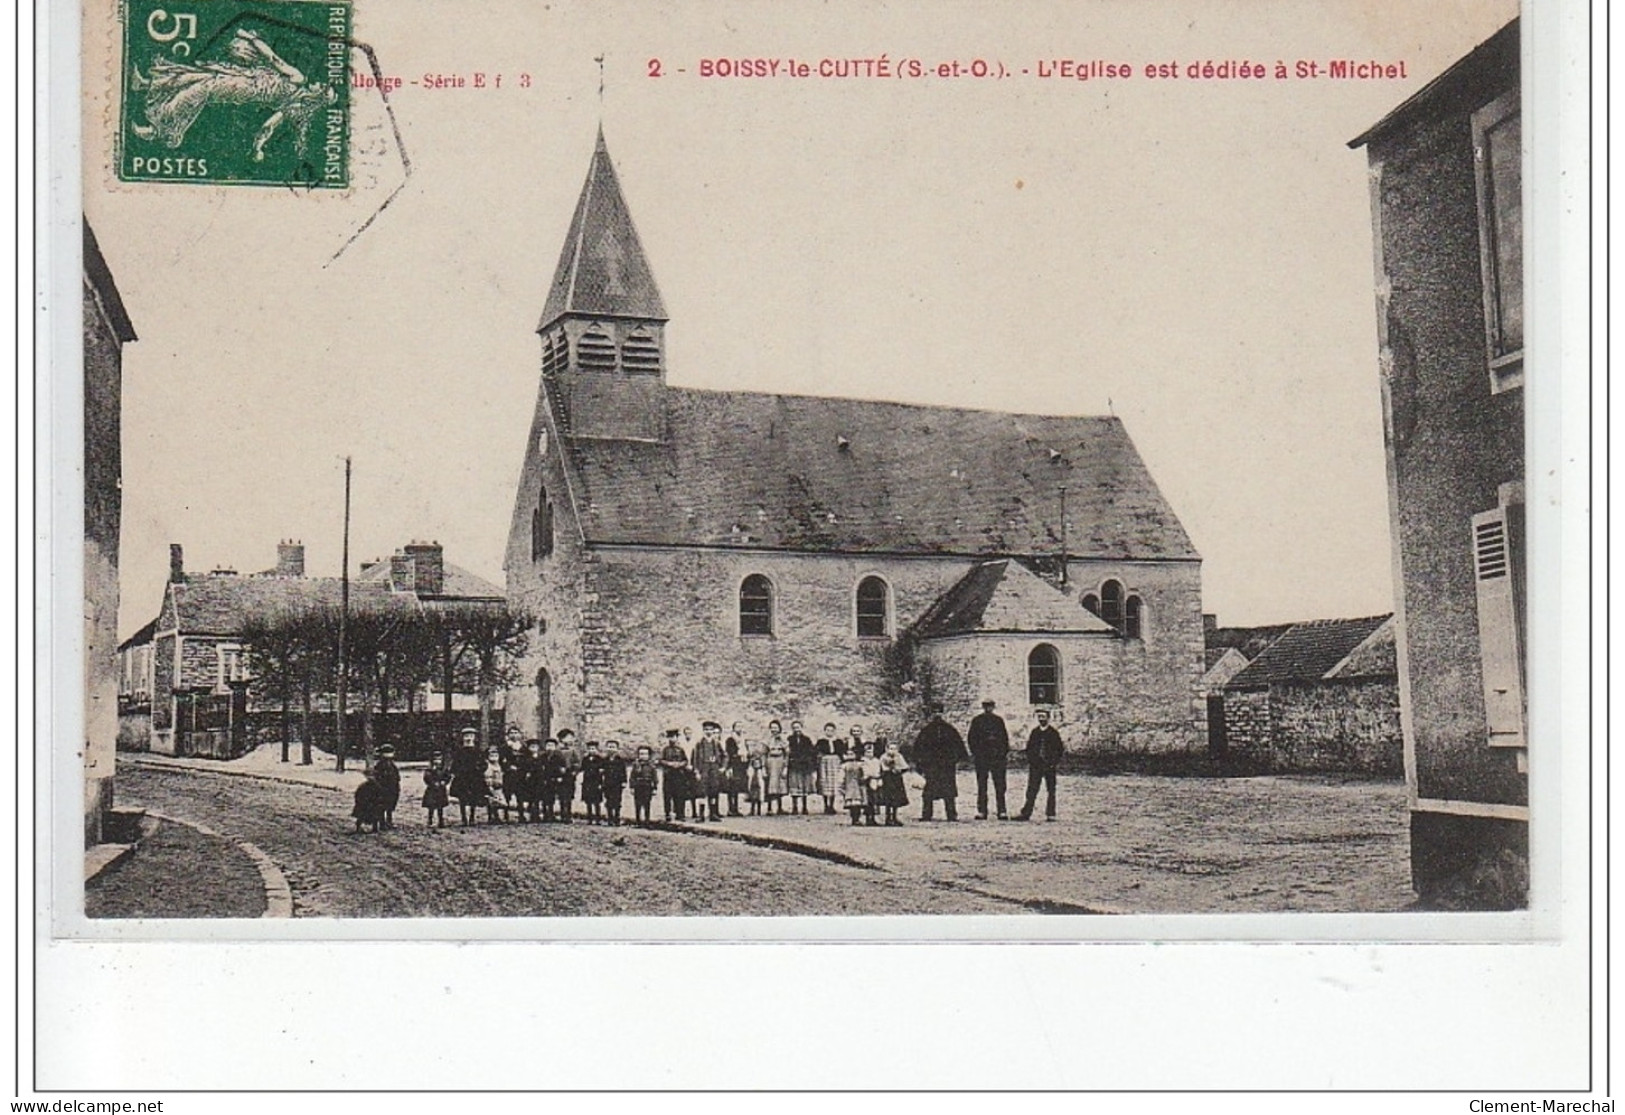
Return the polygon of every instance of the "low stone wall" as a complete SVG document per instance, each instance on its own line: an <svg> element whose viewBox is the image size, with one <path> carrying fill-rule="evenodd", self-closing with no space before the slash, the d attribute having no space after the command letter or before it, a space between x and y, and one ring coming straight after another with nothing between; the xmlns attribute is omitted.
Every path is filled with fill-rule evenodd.
<svg viewBox="0 0 1625 1115"><path fill-rule="evenodd" d="M1278 684L1267 690L1227 691L1224 695L1226 734L1229 756L1261 769L1282 772L1341 772L1398 777L1403 774L1403 747L1396 682L1388 677L1345 680L1324 680L1309 684Z"/></svg>

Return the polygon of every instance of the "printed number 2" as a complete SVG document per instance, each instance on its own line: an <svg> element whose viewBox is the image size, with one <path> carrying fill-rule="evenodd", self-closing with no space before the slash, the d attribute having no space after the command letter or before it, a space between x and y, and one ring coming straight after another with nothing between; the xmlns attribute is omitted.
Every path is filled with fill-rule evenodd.
<svg viewBox="0 0 1625 1115"><path fill-rule="evenodd" d="M179 13L171 14L160 8L152 11L147 22L147 30L150 38L156 42L167 43L183 36L188 39L195 39L197 30L197 16L191 13ZM190 53L190 43L178 42L171 48L173 52L184 56ZM161 31L159 26L165 19L173 19L173 26L166 31Z"/></svg>
<svg viewBox="0 0 1625 1115"><path fill-rule="evenodd" d="M658 58L650 58L647 63L648 69L647 77L654 78L662 77L661 63Z"/></svg>

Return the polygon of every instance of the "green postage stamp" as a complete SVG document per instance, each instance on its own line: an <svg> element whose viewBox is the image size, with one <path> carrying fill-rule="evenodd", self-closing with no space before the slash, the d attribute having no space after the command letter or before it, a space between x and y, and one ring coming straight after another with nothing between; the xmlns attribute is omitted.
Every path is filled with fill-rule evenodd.
<svg viewBox="0 0 1625 1115"><path fill-rule="evenodd" d="M123 59L117 160L119 178L128 181L288 186L298 188L345 188L349 183L349 88L351 5L349 0L124 0L122 7Z"/></svg>

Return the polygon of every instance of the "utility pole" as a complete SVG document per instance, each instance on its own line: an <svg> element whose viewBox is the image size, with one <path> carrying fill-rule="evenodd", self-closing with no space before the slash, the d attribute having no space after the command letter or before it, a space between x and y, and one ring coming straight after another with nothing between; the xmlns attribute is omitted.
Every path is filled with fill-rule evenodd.
<svg viewBox="0 0 1625 1115"><path fill-rule="evenodd" d="M1067 586L1068 580L1068 528L1066 510L1066 495L1067 489L1065 485L1059 486L1061 518L1061 554L1060 583L1063 588Z"/></svg>
<svg viewBox="0 0 1625 1115"><path fill-rule="evenodd" d="M347 647L349 600L349 541L352 461L346 455L344 498L341 581L341 606L338 647L336 749L336 771L345 771L348 655Z"/></svg>

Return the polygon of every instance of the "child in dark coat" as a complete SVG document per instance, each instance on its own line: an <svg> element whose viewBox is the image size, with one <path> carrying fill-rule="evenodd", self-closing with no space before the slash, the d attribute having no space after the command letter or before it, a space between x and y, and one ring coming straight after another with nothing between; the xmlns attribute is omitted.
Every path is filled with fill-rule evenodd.
<svg viewBox="0 0 1625 1115"><path fill-rule="evenodd" d="M618 741L609 740L603 760L602 781L605 820L608 825L619 825L624 791L628 775L627 761L621 752Z"/></svg>
<svg viewBox="0 0 1625 1115"><path fill-rule="evenodd" d="M635 821L647 822L651 820L651 805L659 780L659 768L654 759L652 748L646 745L638 747L629 772L629 780L634 797Z"/></svg>
<svg viewBox="0 0 1625 1115"><path fill-rule="evenodd" d="M371 832L378 833L383 819L383 792L374 774L368 773L354 792L354 802L352 812L355 822L355 833L361 833L364 826L370 826Z"/></svg>
<svg viewBox="0 0 1625 1115"><path fill-rule="evenodd" d="M381 803L381 827L385 829L393 828L393 813L399 801L400 793L400 771L394 761L394 747L386 744L380 748L378 757L373 768L373 774L379 788Z"/></svg>
<svg viewBox="0 0 1625 1115"><path fill-rule="evenodd" d="M451 778L442 765L441 757L437 752L432 758L424 776L425 788L421 801L427 812L427 825L435 827L444 827L444 811L449 802L448 786Z"/></svg>
<svg viewBox="0 0 1625 1115"><path fill-rule="evenodd" d="M603 819L602 801L604 796L603 777L605 760L597 741L587 741L581 765L581 799L586 809L588 823L601 823Z"/></svg>

